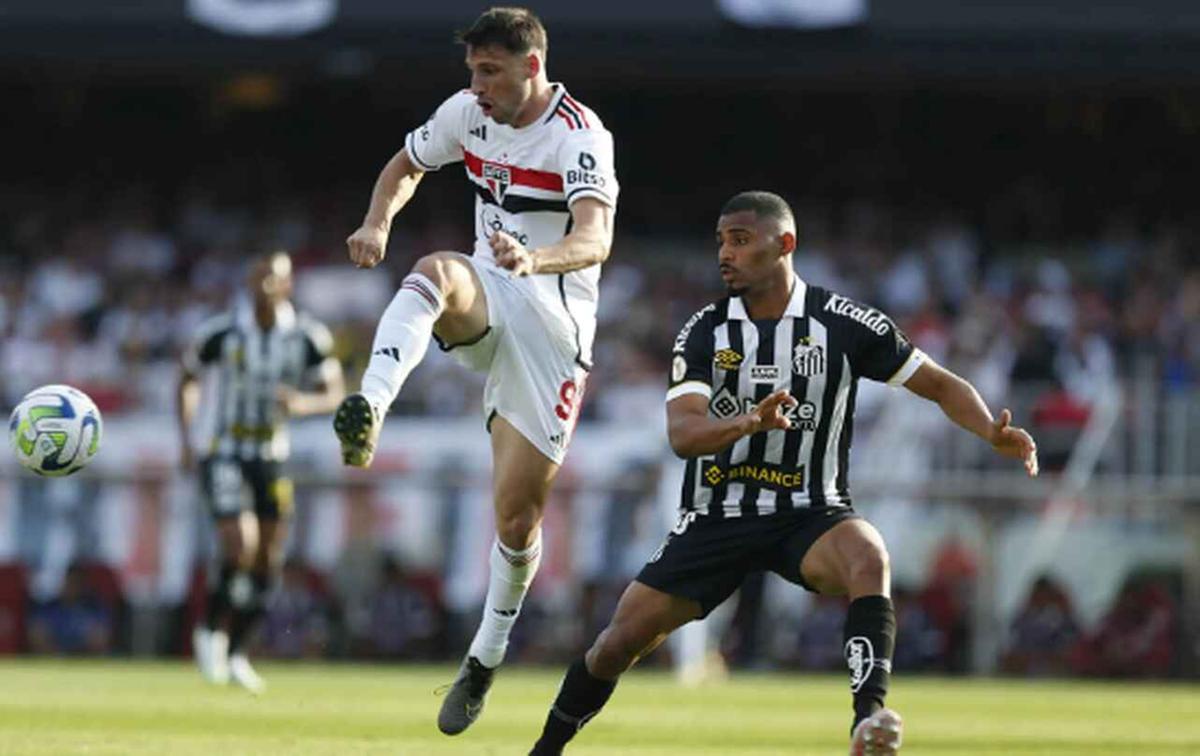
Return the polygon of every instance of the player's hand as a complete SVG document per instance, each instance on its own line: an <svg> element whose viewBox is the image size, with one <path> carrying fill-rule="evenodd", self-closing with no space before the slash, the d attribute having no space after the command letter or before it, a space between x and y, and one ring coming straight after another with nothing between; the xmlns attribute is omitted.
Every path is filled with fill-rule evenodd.
<svg viewBox="0 0 1200 756"><path fill-rule="evenodd" d="M1039 472L1036 444L1028 432L1019 427L1011 425L1011 413L1008 409L1004 409L992 425L990 443L996 451L1004 456L1022 460L1028 475L1033 478Z"/></svg>
<svg viewBox="0 0 1200 756"><path fill-rule="evenodd" d="M279 386L276 390L276 404L280 413L284 416L287 417L303 414L303 400L304 398L300 392L289 386Z"/></svg>
<svg viewBox="0 0 1200 756"><path fill-rule="evenodd" d="M377 227L368 225L363 225L346 239L351 261L357 266L363 268L370 268L376 266L385 256L388 237L388 232Z"/></svg>
<svg viewBox="0 0 1200 756"><path fill-rule="evenodd" d="M773 430L788 430L791 426L791 421L784 415L784 408L796 407L797 401L786 389L779 389L760 402L747 414L751 421L749 433Z"/></svg>
<svg viewBox="0 0 1200 756"><path fill-rule="evenodd" d="M504 269L509 270L514 277L530 275L534 272L534 258L530 251L523 245L510 235L501 231L495 231L488 240L495 254L496 265Z"/></svg>

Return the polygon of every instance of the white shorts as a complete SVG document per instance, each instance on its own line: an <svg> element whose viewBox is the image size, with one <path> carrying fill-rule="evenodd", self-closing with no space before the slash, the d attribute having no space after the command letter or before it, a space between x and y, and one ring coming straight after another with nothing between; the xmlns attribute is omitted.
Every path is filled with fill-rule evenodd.
<svg viewBox="0 0 1200 756"><path fill-rule="evenodd" d="M468 256L486 295L489 328L480 339L469 344L440 345L467 368L488 372L482 401L489 426L494 415L500 415L552 461L562 464L576 422L588 372L580 361L574 323L562 306L549 307L540 297L530 277L513 277L505 270Z"/></svg>

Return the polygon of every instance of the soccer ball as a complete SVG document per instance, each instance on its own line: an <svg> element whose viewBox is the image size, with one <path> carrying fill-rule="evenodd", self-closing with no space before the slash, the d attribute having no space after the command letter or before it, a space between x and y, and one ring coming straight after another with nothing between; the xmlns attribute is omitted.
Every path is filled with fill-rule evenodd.
<svg viewBox="0 0 1200 756"><path fill-rule="evenodd" d="M98 450L102 432L102 422L100 412L88 396L75 388L64 385L47 385L29 392L12 412L9 423L11 443L20 464L35 473L45 476L65 476L76 472L88 464Z"/></svg>

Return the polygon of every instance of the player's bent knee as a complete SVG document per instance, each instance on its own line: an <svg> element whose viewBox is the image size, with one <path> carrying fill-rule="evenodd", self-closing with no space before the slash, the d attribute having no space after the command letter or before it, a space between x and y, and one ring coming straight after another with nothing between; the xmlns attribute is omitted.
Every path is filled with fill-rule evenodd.
<svg viewBox="0 0 1200 756"><path fill-rule="evenodd" d="M586 660L590 673L602 679L614 680L634 665L644 651L653 646L653 639L645 639L643 634L627 624L610 625L602 632L586 655Z"/></svg>
<svg viewBox="0 0 1200 756"><path fill-rule="evenodd" d="M421 274L437 285L444 297L448 297L463 276L470 276L465 268L467 264L459 253L441 251L427 254L419 259L412 268L413 272Z"/></svg>
<svg viewBox="0 0 1200 756"><path fill-rule="evenodd" d="M507 547L516 550L524 550L533 544L541 519L540 513L536 508L529 507L507 514L497 514L496 523L497 538Z"/></svg>
<svg viewBox="0 0 1200 756"><path fill-rule="evenodd" d="M890 576L890 557L884 544L871 541L864 541L862 545L854 551L849 567L850 580L851 586L863 589L874 590L876 585L880 591L885 589Z"/></svg>

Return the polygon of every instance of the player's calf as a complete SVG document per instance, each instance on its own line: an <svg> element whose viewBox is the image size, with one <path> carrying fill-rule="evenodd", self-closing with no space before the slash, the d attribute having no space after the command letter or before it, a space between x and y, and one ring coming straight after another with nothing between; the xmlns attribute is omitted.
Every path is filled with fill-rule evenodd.
<svg viewBox="0 0 1200 756"><path fill-rule="evenodd" d="M573 736L604 707L616 686L616 680L607 680L596 677L589 671L585 659L579 659L569 668L565 676L558 695L547 717L541 736L530 752L530 756L557 756Z"/></svg>

